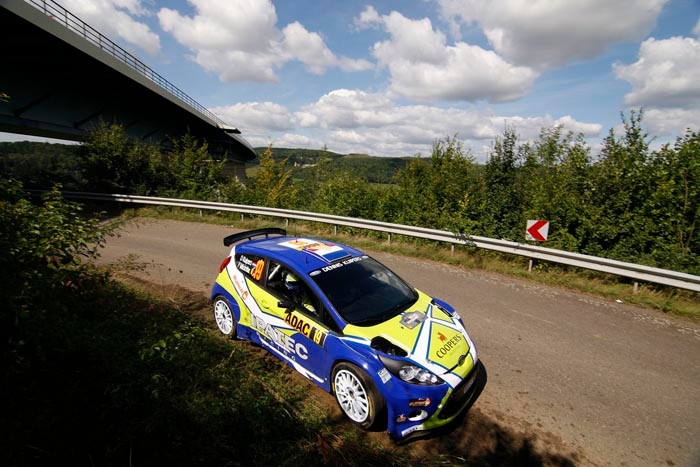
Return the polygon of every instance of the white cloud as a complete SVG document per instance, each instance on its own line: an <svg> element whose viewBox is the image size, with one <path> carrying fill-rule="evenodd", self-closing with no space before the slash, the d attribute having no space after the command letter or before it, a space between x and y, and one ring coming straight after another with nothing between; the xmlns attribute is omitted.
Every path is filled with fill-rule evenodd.
<svg viewBox="0 0 700 467"><path fill-rule="evenodd" d="M146 24L136 20L131 16L144 16L150 14L142 5L140 0L93 0L89 1L77 0L65 0L60 3L68 10L106 36L111 38L118 37L130 44L140 48L152 56L157 55L161 49L159 36L151 31Z"/></svg>
<svg viewBox="0 0 700 467"><path fill-rule="evenodd" d="M355 27L359 30L361 30L375 27L381 24L381 18L376 9L372 5L367 5L359 17L354 20Z"/></svg>
<svg viewBox="0 0 700 467"><path fill-rule="evenodd" d="M379 156L410 156L419 153L428 156L435 140L455 135L469 147L474 148L474 156L483 161L486 156L484 150L496 136L501 135L506 125L514 125L522 140L535 139L542 128L563 125L567 131L582 132L590 138L599 135L602 129L600 124L580 122L568 115L556 119L548 115L536 117L501 116L476 109L443 108L425 105L410 105L398 106L384 94L363 92L358 90L339 89L328 93L296 112L291 112L279 105L270 103L249 103L211 110L237 125L243 132L243 136L255 145L265 145L270 142L277 147L320 147L326 143L330 150L342 153L366 153Z"/></svg>
<svg viewBox="0 0 700 467"><path fill-rule="evenodd" d="M338 67L345 71L360 71L369 69L373 66L368 61L336 56L329 50L320 34L308 31L300 22L291 23L281 30L277 28L277 17L274 5L268 0L189 0L196 12L194 16L187 16L174 9L163 8L157 13L162 30L172 33L176 40L193 51L193 60L207 70L217 74L224 81L277 81L276 71L286 63L295 60L302 62L311 73L322 74L330 67Z"/></svg>
<svg viewBox="0 0 700 467"><path fill-rule="evenodd" d="M355 20L355 24L374 24L380 22L390 37L388 40L375 43L372 51L380 66L388 68L391 78L390 90L399 95L420 101L455 100L500 102L518 99L529 92L537 75L531 68L513 66L495 53L463 42L447 45L445 35L434 27L429 19L412 20L397 12L379 17L374 10L366 9L360 17Z"/></svg>
<svg viewBox="0 0 700 467"><path fill-rule="evenodd" d="M437 0L443 17L452 24L452 32L458 32L460 24L480 23L489 42L500 55L514 63L539 68L558 67L579 60L591 58L603 52L610 46L616 43L641 40L654 26L657 17L668 0L596 0L556 1L508 0L499 1L487 0Z"/></svg>
<svg viewBox="0 0 700 467"><path fill-rule="evenodd" d="M700 113L700 108L689 109L673 108L662 109L656 108L645 109L644 118L644 125L652 135L660 137L675 137L684 134L687 129L695 131L699 131Z"/></svg>
<svg viewBox="0 0 700 467"><path fill-rule="evenodd" d="M693 38L674 37L669 39L657 40L651 38L645 41L641 45L637 62L627 65L616 63L613 67L616 77L630 82L634 89L625 96L625 103L629 106L700 108L700 41Z"/></svg>
<svg viewBox="0 0 700 467"><path fill-rule="evenodd" d="M249 102L247 103L240 103L228 106L211 108L210 110L224 120L240 129L245 135L252 134L269 134L276 131L287 131L294 127L292 115L287 108L281 105L270 102Z"/></svg>

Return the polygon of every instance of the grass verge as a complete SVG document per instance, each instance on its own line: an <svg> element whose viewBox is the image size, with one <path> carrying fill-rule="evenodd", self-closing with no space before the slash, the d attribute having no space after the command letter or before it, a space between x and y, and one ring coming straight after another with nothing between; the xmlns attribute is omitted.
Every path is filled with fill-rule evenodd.
<svg viewBox="0 0 700 467"><path fill-rule="evenodd" d="M85 276L75 288L78 299L69 307L56 307L36 315L28 329L36 346L19 342L2 355L0 411L0 464L13 466L38 465L185 465L189 466L286 465L537 465L573 466L578 454L559 455L548 441L539 446L537 434L521 434L473 410L442 436L403 446L394 445L384 433L369 433L358 429L339 414L333 398L258 347L225 338L212 329L209 305L205 297L174 286L155 285L124 276L117 281L98 274Z"/></svg>
<svg viewBox="0 0 700 467"><path fill-rule="evenodd" d="M562 287L596 296L657 310L700 322L700 294L674 288L642 283L635 293L632 280L613 275L578 268L540 262L536 262L532 272L528 272L528 259L495 252L460 246L452 247L439 242L424 241L393 235L389 244L386 234L342 227L338 228L336 233L333 226L315 223L293 222L287 226L288 232L296 234L314 235L330 238L361 248L423 258L470 269L476 269L510 275L548 285ZM198 212L179 208L159 207L149 207L127 210L126 215L211 223L243 229L253 229L271 225L282 226L288 225L283 219L255 217L223 212Z"/></svg>
<svg viewBox="0 0 700 467"><path fill-rule="evenodd" d="M41 345L29 348L20 341L4 358L0 407L0 456L4 465L327 465L333 459L343 459L343 453L334 444L348 444L344 436L336 442L324 435L328 422L326 414L308 407L303 392L286 382L289 373L272 359L261 356L258 348L229 342L211 331L199 315L209 307L205 299L181 291L165 300L154 298L147 286L86 279L80 285L85 291L72 309L53 310L50 319L34 320L31 332ZM362 450L370 448L372 463L391 463L390 452L362 444Z"/></svg>

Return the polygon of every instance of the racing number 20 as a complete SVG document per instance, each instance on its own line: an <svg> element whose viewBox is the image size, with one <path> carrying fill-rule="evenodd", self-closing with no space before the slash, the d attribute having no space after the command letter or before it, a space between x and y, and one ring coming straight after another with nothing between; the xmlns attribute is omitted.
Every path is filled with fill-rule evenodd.
<svg viewBox="0 0 700 467"><path fill-rule="evenodd" d="M263 271L265 264L264 260L260 259L255 263L255 267L251 272L251 276L257 281L259 281L262 276Z"/></svg>

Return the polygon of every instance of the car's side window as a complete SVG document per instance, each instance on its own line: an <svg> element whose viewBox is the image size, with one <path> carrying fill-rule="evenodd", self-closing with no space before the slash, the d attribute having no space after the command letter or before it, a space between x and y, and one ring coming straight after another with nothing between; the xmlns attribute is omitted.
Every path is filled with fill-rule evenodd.
<svg viewBox="0 0 700 467"><path fill-rule="evenodd" d="M256 282L261 283L263 282L266 264L267 260L263 257L255 255L239 254L236 257L236 268L252 279Z"/></svg>
<svg viewBox="0 0 700 467"><path fill-rule="evenodd" d="M275 261L270 260L266 271L265 284L267 290L281 300L290 304L298 311L306 315L317 322L334 331L339 332L338 326L323 305L322 301L318 298L303 280L285 266Z"/></svg>
<svg viewBox="0 0 700 467"><path fill-rule="evenodd" d="M268 290L279 298L294 305L297 308L313 317L317 317L320 309L320 303L318 299L301 279L287 267L274 261L271 261L267 271L267 286Z"/></svg>

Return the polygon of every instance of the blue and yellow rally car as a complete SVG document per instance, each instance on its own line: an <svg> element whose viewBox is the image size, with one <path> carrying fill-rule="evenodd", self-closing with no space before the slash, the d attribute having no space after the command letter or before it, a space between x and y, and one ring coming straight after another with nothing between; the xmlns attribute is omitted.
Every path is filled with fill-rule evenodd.
<svg viewBox="0 0 700 467"><path fill-rule="evenodd" d="M224 239L225 246L235 245L222 263L211 293L217 327L225 335L248 340L262 346L322 388L334 394L341 409L354 423L366 429L386 426L391 437L399 439L447 424L473 403L483 387L485 372L460 316L447 304L416 290L383 265L362 252L347 246L323 240L288 236L283 229L267 228L234 234Z"/></svg>

